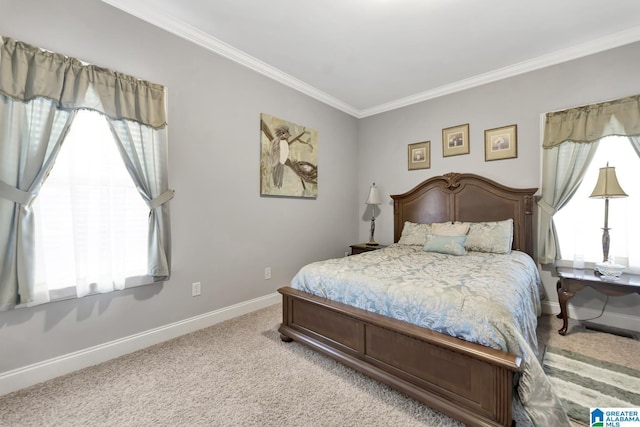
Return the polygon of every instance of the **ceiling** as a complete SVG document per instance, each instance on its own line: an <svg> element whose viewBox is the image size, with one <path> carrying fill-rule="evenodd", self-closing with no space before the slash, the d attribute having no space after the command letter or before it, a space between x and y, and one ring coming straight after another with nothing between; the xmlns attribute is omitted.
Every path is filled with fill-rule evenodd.
<svg viewBox="0 0 640 427"><path fill-rule="evenodd" d="M174 0L102 0L111 5L200 45L356 117L361 118L623 45L640 41L640 0L531 0L525 1L503 0Z"/></svg>

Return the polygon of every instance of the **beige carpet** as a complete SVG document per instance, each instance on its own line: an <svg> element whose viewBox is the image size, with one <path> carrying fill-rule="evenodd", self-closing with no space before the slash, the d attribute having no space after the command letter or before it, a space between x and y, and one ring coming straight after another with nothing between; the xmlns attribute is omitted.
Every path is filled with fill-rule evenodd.
<svg viewBox="0 0 640 427"><path fill-rule="evenodd" d="M299 344L281 342L277 329L281 314L279 304L123 357L0 397L0 426L333 426L462 426L456 422ZM636 341L596 332L584 332L574 328L566 338L554 332L560 327L559 320L549 316L541 318L539 334L541 340L555 346L593 355L594 348L617 348L615 354L605 354L611 361L627 365L631 355L637 354L640 344Z"/></svg>
<svg viewBox="0 0 640 427"><path fill-rule="evenodd" d="M637 356L640 351L640 341L612 334L599 332L587 329L579 322L569 319L569 326L567 335L561 336L556 331L562 327L562 321L554 316L543 316L539 319L538 330L538 338L539 342L553 347L560 348L580 353L593 358L610 362L636 369L640 369L640 360Z"/></svg>

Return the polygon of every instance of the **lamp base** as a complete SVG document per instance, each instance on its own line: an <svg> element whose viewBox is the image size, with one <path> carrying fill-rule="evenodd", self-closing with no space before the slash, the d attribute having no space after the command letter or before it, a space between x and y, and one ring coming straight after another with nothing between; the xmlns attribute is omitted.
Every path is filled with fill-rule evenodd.
<svg viewBox="0 0 640 427"><path fill-rule="evenodd" d="M372 216L371 222L370 233L370 239L368 243L365 244L368 246L375 246L380 245L374 240L375 226L375 216Z"/></svg>
<svg viewBox="0 0 640 427"><path fill-rule="evenodd" d="M611 228L604 226L606 227L602 228L603 232L602 238L603 258L603 262L607 262L608 261L610 245L610 238L609 231Z"/></svg>

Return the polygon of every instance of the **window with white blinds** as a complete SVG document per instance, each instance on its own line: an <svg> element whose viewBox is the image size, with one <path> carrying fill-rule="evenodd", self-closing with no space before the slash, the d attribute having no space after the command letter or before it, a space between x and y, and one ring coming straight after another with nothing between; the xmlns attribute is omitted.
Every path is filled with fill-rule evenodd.
<svg viewBox="0 0 640 427"><path fill-rule="evenodd" d="M77 295L97 292L106 292L123 288L126 277L145 275L147 270L147 245L149 209L136 189L123 163L106 119L95 111L79 110L49 176L44 183L34 205L34 213L36 221L36 283L46 283L52 297Z"/></svg>

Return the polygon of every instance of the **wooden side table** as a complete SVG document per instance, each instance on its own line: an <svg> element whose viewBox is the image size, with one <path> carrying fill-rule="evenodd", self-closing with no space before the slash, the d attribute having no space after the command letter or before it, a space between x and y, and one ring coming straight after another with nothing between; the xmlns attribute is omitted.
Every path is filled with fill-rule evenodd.
<svg viewBox="0 0 640 427"><path fill-rule="evenodd" d="M617 279L608 279L595 274L594 270L586 269L575 269L567 267L558 267L556 270L559 279L557 283L557 291L561 312L556 317L563 319L563 327L557 331L561 335L566 335L568 326L567 307L567 301L572 298L575 294L586 287L590 287L603 294L611 296L620 296L635 293L640 294L640 276L638 275L624 273Z"/></svg>
<svg viewBox="0 0 640 427"><path fill-rule="evenodd" d="M356 255L365 252L373 251L387 247L386 245L381 245L381 244L373 246L374 245L368 245L365 243L358 243L360 244L355 244L350 246L351 248L351 255Z"/></svg>

